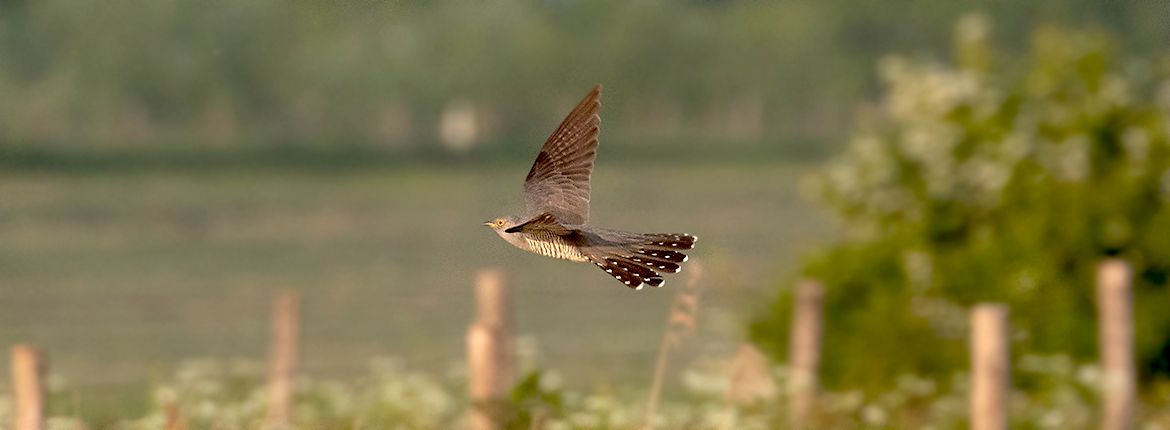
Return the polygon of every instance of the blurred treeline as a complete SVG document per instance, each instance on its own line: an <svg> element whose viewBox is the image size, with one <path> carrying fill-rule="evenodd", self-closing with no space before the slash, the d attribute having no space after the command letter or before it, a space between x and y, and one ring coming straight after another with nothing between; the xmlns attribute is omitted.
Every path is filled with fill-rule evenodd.
<svg viewBox="0 0 1170 430"><path fill-rule="evenodd" d="M950 50L950 23L972 6L964 3L913 1L881 2L827 1L736 2L732 1L643 2L570 0L475 2L213 0L7 0L0 2L0 156L13 165L72 154L223 153L304 148L328 151L359 151L395 156L474 151L524 159L572 103L596 83L606 84L605 138L617 147L650 147L668 142L704 155L731 148L791 155L824 154L839 141L857 103L876 88L872 64L886 52L907 52L930 56ZM1120 50L1139 54L1160 46L1158 19L1165 11L1157 2L1052 1L980 2L977 6L995 20L997 43L1010 53L1034 26L1052 22L1100 28L1115 34Z"/></svg>

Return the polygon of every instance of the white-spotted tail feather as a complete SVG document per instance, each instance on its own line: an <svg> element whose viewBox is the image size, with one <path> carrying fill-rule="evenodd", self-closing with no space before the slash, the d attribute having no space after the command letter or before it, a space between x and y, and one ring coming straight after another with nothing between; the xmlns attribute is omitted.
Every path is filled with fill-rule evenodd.
<svg viewBox="0 0 1170 430"><path fill-rule="evenodd" d="M676 273L681 272L681 265L688 260L688 256L680 251L692 249L698 237L688 234L638 234L616 247L607 247L603 250L598 249L588 255L589 260L608 274L628 287L639 290L645 285L660 287L665 286L665 281L659 272Z"/></svg>

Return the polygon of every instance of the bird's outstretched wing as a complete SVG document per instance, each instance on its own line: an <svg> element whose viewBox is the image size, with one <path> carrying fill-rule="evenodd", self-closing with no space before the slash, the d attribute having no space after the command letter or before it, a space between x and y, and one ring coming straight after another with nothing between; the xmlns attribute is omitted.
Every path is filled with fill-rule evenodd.
<svg viewBox="0 0 1170 430"><path fill-rule="evenodd" d="M565 224L583 224L589 219L590 177L596 155L600 121L599 115L601 86L598 85L575 107L545 142L526 178L524 185L524 192L527 209L530 215L549 213Z"/></svg>

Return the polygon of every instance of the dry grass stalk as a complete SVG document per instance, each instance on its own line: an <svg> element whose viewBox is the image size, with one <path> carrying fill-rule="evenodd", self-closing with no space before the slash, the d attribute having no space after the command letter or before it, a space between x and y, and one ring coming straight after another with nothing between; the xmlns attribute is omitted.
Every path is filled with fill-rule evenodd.
<svg viewBox="0 0 1170 430"><path fill-rule="evenodd" d="M668 320L667 329L660 344L646 408L643 429L654 429L654 422L657 412L661 389L669 354L669 350L677 346L686 335L693 333L696 328L697 320L698 301L700 293L698 285L702 275L702 267L698 261L691 263L688 269L690 274L687 285L679 290L676 294Z"/></svg>
<svg viewBox="0 0 1170 430"><path fill-rule="evenodd" d="M790 339L789 413L790 427L794 429L811 428L816 424L811 421L815 408L818 389L818 379L823 327L823 305L824 287L819 281L808 279L799 281L796 288L793 315L793 323Z"/></svg>
<svg viewBox="0 0 1170 430"><path fill-rule="evenodd" d="M473 406L470 418L470 428L477 430L500 429L504 404L515 379L515 359L511 326L510 307L502 272L497 269L489 269L479 272L476 279L477 319L469 327L467 338L469 373L469 392Z"/></svg>
<svg viewBox="0 0 1170 430"><path fill-rule="evenodd" d="M1001 304L980 304L975 306L971 316L972 333L971 340L971 409L970 413L972 430L995 430L1007 428L1007 396L1010 383L1010 371L1008 329L1008 308Z"/></svg>
<svg viewBox="0 0 1170 430"><path fill-rule="evenodd" d="M293 381L298 363L299 312L300 296L294 291L283 291L273 300L271 329L272 341L270 347L267 408L263 428L270 430L286 429L290 427L291 408L293 389Z"/></svg>
<svg viewBox="0 0 1170 430"><path fill-rule="evenodd" d="M45 364L41 353L31 345L18 344L11 349L11 365L14 402L14 413L13 430L39 430L43 428L44 422L44 386L43 379L45 371Z"/></svg>
<svg viewBox="0 0 1170 430"><path fill-rule="evenodd" d="M1116 430L1132 428L1136 406L1136 389L1133 344L1134 333L1133 329L1131 271L1127 263L1119 259L1109 259L1099 265L1097 275L1097 292L1099 319L1099 344L1103 374L1102 381L1103 409L1101 428L1105 430Z"/></svg>

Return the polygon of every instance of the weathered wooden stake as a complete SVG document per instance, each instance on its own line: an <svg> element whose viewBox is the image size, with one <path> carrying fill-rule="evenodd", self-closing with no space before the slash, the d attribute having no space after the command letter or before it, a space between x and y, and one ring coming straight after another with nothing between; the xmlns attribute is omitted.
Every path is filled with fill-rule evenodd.
<svg viewBox="0 0 1170 430"><path fill-rule="evenodd" d="M1101 428L1105 430L1119 430L1132 428L1135 411L1136 391L1133 343L1134 334L1132 308L1131 271L1127 263L1119 259L1104 260L1097 268L1097 292L1099 320L1099 343L1102 371L1102 386L1103 404Z"/></svg>
<svg viewBox="0 0 1170 430"><path fill-rule="evenodd" d="M293 381L298 363L299 311L300 296L295 291L285 290L275 297L272 304L271 337L269 364L267 409L264 422L264 429L276 430L290 428L290 417L293 388Z"/></svg>
<svg viewBox="0 0 1170 430"><path fill-rule="evenodd" d="M186 422L179 407L173 404L166 406L165 413L165 417L164 430L187 430Z"/></svg>
<svg viewBox="0 0 1170 430"><path fill-rule="evenodd" d="M822 307L824 288L820 281L805 279L798 283L795 293L793 321L790 337L790 350L789 409L790 428L795 429L813 428L815 424L810 421L815 407L818 388L818 375L820 359L822 330Z"/></svg>
<svg viewBox="0 0 1170 430"><path fill-rule="evenodd" d="M1005 305L985 303L976 305L972 311L971 320L972 332L970 341L972 370L971 377L970 411L972 430L995 430L1006 429L1008 421L1007 406L1007 396L1010 384L1010 356L1008 330L1008 320L1009 310Z"/></svg>
<svg viewBox="0 0 1170 430"><path fill-rule="evenodd" d="M470 417L470 427L474 430L491 430L500 428L502 406L515 380L515 360L511 326L510 307L502 272L497 269L485 269L477 274L475 287L477 304L477 318L468 328L467 341L469 372L469 392L473 406Z"/></svg>
<svg viewBox="0 0 1170 430"><path fill-rule="evenodd" d="M41 353L30 345L18 344L11 349L11 366L14 401L14 413L13 430L39 430L43 428L44 420L44 390L43 379L45 368Z"/></svg>

